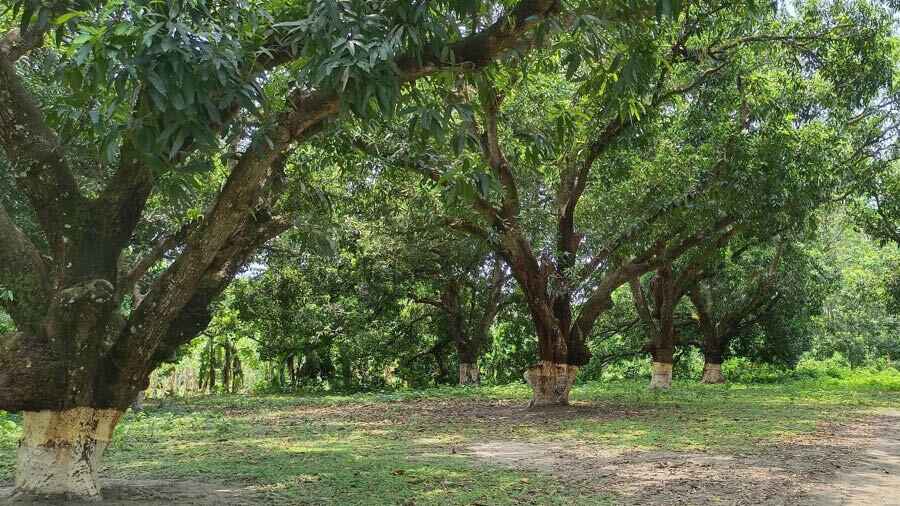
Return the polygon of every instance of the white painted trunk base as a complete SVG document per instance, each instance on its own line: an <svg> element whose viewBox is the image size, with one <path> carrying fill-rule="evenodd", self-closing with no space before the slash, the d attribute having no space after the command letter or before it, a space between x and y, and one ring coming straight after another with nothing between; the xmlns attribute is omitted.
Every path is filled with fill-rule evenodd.
<svg viewBox="0 0 900 506"><path fill-rule="evenodd" d="M649 387L651 389L670 389L672 382L672 364L653 362L652 365L652 375Z"/></svg>
<svg viewBox="0 0 900 506"><path fill-rule="evenodd" d="M459 365L459 385L480 385L480 374L478 364L472 363L461 363Z"/></svg>
<svg viewBox="0 0 900 506"><path fill-rule="evenodd" d="M701 383L708 384L721 384L726 382L726 381L721 371L721 364L708 363L704 365L703 377L702 375Z"/></svg>
<svg viewBox="0 0 900 506"><path fill-rule="evenodd" d="M533 396L528 407L534 407L568 405L570 391L579 367L566 364L561 364L543 361L536 366L527 370L525 374L526 380L533 390Z"/></svg>
<svg viewBox="0 0 900 506"><path fill-rule="evenodd" d="M100 459L110 440L113 430L122 414L120 410L79 407L63 411L24 412L24 432L17 451L15 486L15 495L20 497L35 496L62 496L87 500L101 500L100 491L97 480L97 471Z"/></svg>

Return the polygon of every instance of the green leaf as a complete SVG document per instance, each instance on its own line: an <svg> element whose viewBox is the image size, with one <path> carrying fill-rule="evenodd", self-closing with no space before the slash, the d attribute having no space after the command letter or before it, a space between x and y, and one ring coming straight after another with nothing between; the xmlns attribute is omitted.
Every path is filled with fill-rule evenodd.
<svg viewBox="0 0 900 506"><path fill-rule="evenodd" d="M54 24L59 25L65 24L67 22L81 16L86 14L82 11L73 11L62 15L58 17L54 20Z"/></svg>
<svg viewBox="0 0 900 506"><path fill-rule="evenodd" d="M142 40L145 47L151 47L152 43L153 36L164 26L165 22L158 22L152 26L145 32Z"/></svg>
<svg viewBox="0 0 900 506"><path fill-rule="evenodd" d="M176 136L168 155L169 159L172 160L174 159L184 144L185 141L188 134L188 128L181 128Z"/></svg>
<svg viewBox="0 0 900 506"><path fill-rule="evenodd" d="M153 70L149 70L147 73L147 80L151 83L158 93L164 97L167 96L167 90L164 82L160 76Z"/></svg>

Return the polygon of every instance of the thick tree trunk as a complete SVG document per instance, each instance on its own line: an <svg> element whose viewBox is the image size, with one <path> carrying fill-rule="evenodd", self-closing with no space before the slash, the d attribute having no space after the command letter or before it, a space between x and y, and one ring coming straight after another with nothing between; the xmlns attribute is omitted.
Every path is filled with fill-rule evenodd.
<svg viewBox="0 0 900 506"><path fill-rule="evenodd" d="M698 285L690 292L690 298L697 312L699 325L704 337L703 349L705 364L701 383L708 384L718 384L725 383L725 379L721 372L721 365L723 360L724 338L712 317L712 306L708 292L704 292L702 285Z"/></svg>
<svg viewBox="0 0 900 506"><path fill-rule="evenodd" d="M652 359L651 367L652 373L651 380L649 386L650 389L667 389L671 388L672 382L672 374L674 359L674 337L671 331L671 327L665 328L658 334L652 349L651 355Z"/></svg>
<svg viewBox="0 0 900 506"><path fill-rule="evenodd" d="M654 301L655 315L659 322L657 333L652 354L653 360L651 365L652 373L649 389L667 389L671 387L672 381L672 372L674 360L675 342L674 313L680 295L676 287L671 265L667 265L658 269L655 276L651 281L651 289Z"/></svg>
<svg viewBox="0 0 900 506"><path fill-rule="evenodd" d="M652 375L649 387L651 389L670 389L672 382L672 363L654 362L652 364Z"/></svg>
<svg viewBox="0 0 900 506"><path fill-rule="evenodd" d="M563 406L569 404L569 394L578 370L578 366L543 361L536 366L529 368L525 374L525 379L533 390L533 397L529 404L530 408L550 406Z"/></svg>
<svg viewBox="0 0 900 506"><path fill-rule="evenodd" d="M90 500L100 500L100 490L97 480L97 472L100 460L111 438L113 431L123 412L116 409L99 409L81 407L62 411L50 411L24 412L24 433L18 447L14 498L54 495L63 498L76 498Z"/></svg>
<svg viewBox="0 0 900 506"><path fill-rule="evenodd" d="M708 384L724 384L726 381L721 371L721 363L712 363L707 361L704 366L703 377L702 375L701 383Z"/></svg>
<svg viewBox="0 0 900 506"><path fill-rule="evenodd" d="M474 386L480 384L480 373L478 363L473 363L459 362L459 384L463 386Z"/></svg>

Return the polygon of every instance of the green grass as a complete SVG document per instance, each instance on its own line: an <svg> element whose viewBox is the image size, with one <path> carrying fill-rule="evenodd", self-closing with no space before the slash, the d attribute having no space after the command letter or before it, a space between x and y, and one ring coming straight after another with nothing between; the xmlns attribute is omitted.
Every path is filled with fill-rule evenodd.
<svg viewBox="0 0 900 506"><path fill-rule="evenodd" d="M867 373L847 377L788 382L783 384L735 384L711 386L681 381L669 393L648 392L644 381L584 384L573 390L574 408L533 414L521 410L530 394L524 385L477 388L451 388L344 396L212 396L173 401L161 406L151 402L144 413L129 413L117 429L103 472L104 476L207 481L251 486L273 502L304 504L608 504L610 498L562 482L550 475L480 465L457 450L479 441L515 440L595 443L606 447L714 451L752 451L755 447L814 432L818 422L847 420L878 408L900 406L900 375ZM11 480L16 440L20 432L17 416L0 414L0 482Z"/></svg>

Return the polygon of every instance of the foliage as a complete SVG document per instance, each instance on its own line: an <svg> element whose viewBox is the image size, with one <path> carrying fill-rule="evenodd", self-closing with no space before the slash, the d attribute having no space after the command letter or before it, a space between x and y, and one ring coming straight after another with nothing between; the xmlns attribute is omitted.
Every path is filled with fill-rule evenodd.
<svg viewBox="0 0 900 506"><path fill-rule="evenodd" d="M835 289L825 300L822 314L806 324L815 328L816 337L812 343L812 351L817 358L827 358L839 351L854 367L881 360L895 361L900 354L900 343L897 339L898 327L898 315L893 311L892 284L900 258L896 245L880 243L857 230L840 215L823 223L822 241L811 249L835 280Z"/></svg>

